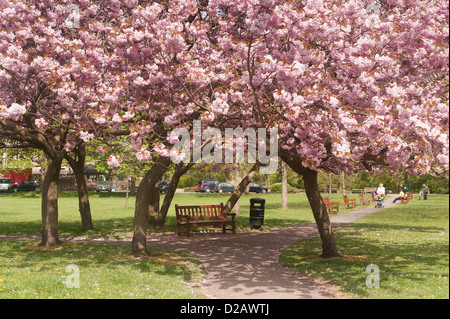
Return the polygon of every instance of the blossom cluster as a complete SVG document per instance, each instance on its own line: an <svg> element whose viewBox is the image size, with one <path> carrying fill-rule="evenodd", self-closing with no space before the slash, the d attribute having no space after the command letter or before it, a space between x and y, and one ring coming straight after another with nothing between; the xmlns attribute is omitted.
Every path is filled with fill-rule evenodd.
<svg viewBox="0 0 450 319"><path fill-rule="evenodd" d="M118 132L128 132L131 150L139 161L150 161L153 153L168 157L176 141L170 132L178 128L192 129L192 121L197 120L212 128L278 128L280 148L298 158L304 167L315 170L358 171L370 168L385 167L417 173L430 171L432 165L448 167L448 68L448 1L362 1L308 0L301 3L279 0L212 0L208 1L174 0L168 4L111 0L97 6L88 1L77 1L76 15L68 15L66 1L21 0L0 2L0 117L55 138L62 148L70 152L77 143L94 143L98 140L115 140ZM113 147L98 148L107 155L109 165L118 166L124 158L119 154L109 154ZM79 19L79 27L69 21L74 18Z"/></svg>

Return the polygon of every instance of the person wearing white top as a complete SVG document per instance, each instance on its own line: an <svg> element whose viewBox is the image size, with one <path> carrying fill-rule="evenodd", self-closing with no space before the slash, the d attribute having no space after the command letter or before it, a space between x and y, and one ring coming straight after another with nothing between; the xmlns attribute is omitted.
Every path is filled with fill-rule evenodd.
<svg viewBox="0 0 450 319"><path fill-rule="evenodd" d="M385 196L385 187L384 189L383 184L379 184L379 185L376 191L376 198L380 198L381 196Z"/></svg>

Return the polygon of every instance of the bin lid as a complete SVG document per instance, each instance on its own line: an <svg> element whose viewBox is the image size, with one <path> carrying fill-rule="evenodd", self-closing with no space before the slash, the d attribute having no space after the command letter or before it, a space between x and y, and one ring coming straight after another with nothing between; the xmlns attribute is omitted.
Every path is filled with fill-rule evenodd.
<svg viewBox="0 0 450 319"><path fill-rule="evenodd" d="M265 203L265 199L261 198L251 198L250 201L252 203Z"/></svg>

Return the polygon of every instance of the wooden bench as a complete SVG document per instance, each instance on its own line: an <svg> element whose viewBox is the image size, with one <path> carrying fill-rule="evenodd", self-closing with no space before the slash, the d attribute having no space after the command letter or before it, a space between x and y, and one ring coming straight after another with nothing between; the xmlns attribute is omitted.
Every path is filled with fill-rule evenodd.
<svg viewBox="0 0 450 319"><path fill-rule="evenodd" d="M328 196L323 198L323 201L326 207L329 214L338 213L339 213L339 202L331 202Z"/></svg>
<svg viewBox="0 0 450 319"><path fill-rule="evenodd" d="M234 235L236 233L235 220L236 213L224 213L223 202L219 205L209 205L187 206L180 206L176 203L175 207L177 223L177 235L181 235L181 226L186 227L186 233L189 238L190 235L190 230L192 226L222 226L223 234L227 230L226 225L231 225L231 229ZM231 220L227 220L226 217L231 217Z"/></svg>
<svg viewBox="0 0 450 319"><path fill-rule="evenodd" d="M344 203L344 207L347 208L351 209L356 207L356 199L348 199L346 195L343 195Z"/></svg>
<svg viewBox="0 0 450 319"><path fill-rule="evenodd" d="M361 205L368 205L370 204L370 200L369 198L364 196L361 194L359 194L360 204Z"/></svg>
<svg viewBox="0 0 450 319"><path fill-rule="evenodd" d="M401 202L402 204L406 204L409 203L410 197L410 193L406 193L406 196L405 196L401 198Z"/></svg>

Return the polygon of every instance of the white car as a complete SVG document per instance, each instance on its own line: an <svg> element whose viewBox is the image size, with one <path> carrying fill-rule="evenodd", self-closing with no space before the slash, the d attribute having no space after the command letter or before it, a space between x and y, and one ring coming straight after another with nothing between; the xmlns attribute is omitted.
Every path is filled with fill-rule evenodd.
<svg viewBox="0 0 450 319"><path fill-rule="evenodd" d="M14 185L11 179L12 178L5 177L1 177L0 180L0 192L11 192L13 188Z"/></svg>

